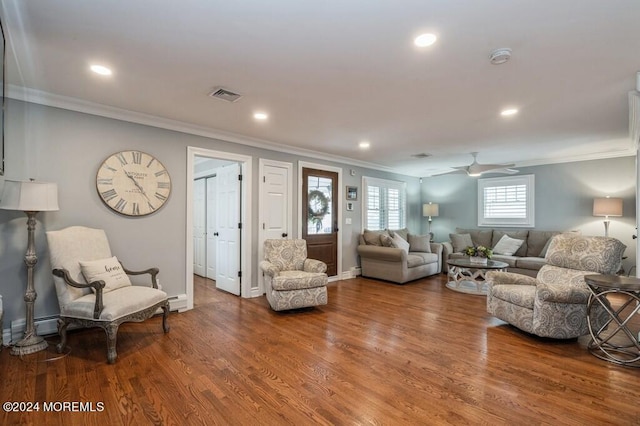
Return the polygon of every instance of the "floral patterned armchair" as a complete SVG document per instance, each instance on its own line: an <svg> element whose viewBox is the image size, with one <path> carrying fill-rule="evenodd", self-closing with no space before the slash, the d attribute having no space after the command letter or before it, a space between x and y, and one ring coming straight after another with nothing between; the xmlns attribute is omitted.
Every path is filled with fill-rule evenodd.
<svg viewBox="0 0 640 426"><path fill-rule="evenodd" d="M277 311L322 305L327 304L327 277L326 273L327 265L323 262L312 259L307 259L307 252L306 241L302 239L285 240L275 239L269 239L264 242L264 260L259 264L265 276L265 293L272 309Z"/></svg>
<svg viewBox="0 0 640 426"><path fill-rule="evenodd" d="M574 338L588 333L587 314L587 304L590 293L584 280L584 276L596 273L603 274L615 274L620 268L625 245L615 238L601 237L589 237L572 234L561 234L554 237L547 252L546 259L547 264L542 267L535 278L513 273L492 271L487 273L489 288L487 299L487 312L509 323L522 330L539 336L560 339ZM591 311L591 320L595 328L600 328L609 318L601 305Z"/></svg>

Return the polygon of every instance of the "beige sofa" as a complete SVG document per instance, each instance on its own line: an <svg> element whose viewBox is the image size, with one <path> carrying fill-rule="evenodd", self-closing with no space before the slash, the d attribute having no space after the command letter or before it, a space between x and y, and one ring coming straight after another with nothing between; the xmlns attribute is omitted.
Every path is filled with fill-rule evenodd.
<svg viewBox="0 0 640 426"><path fill-rule="evenodd" d="M442 244L429 242L429 235L424 236L409 234L407 229L393 231L365 231L360 237L360 244L357 249L360 259L362 276L389 281L400 284L428 276L440 273L442 266ZM393 234L397 234L410 244L408 250L388 245L389 239Z"/></svg>
<svg viewBox="0 0 640 426"><path fill-rule="evenodd" d="M508 271L534 277L536 277L539 270L546 264L545 255L552 237L563 232L559 231L517 230L489 229L466 229L456 228L456 234L469 234L474 245L482 245L486 247L493 248L505 234L512 238L517 239L524 240L524 242L516 252L511 256L496 254L493 255L492 260L498 260L508 263ZM465 247L455 247L450 240L449 242L443 242L443 272L447 273L448 269L447 260L468 257L460 251Z"/></svg>

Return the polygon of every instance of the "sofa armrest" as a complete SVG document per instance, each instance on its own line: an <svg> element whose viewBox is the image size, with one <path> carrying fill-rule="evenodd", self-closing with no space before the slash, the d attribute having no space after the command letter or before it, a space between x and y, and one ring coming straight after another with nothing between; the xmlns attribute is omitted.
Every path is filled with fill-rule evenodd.
<svg viewBox="0 0 640 426"><path fill-rule="evenodd" d="M326 263L323 262L315 259L309 259L309 258L304 261L303 269L305 272L324 273L327 271L327 267Z"/></svg>
<svg viewBox="0 0 640 426"><path fill-rule="evenodd" d="M538 285L538 281L535 278L520 274L507 272L495 271L489 271L486 275L487 281L494 285L506 284L511 285L531 285L535 286Z"/></svg>
<svg viewBox="0 0 640 426"><path fill-rule="evenodd" d="M590 293L586 285L582 286L569 283L541 283L537 285L536 297L541 301L554 303L577 304L587 304Z"/></svg>
<svg viewBox="0 0 640 426"><path fill-rule="evenodd" d="M430 243L431 252L438 255L438 271L442 272L443 264L443 255L444 245L441 243Z"/></svg>
<svg viewBox="0 0 640 426"><path fill-rule="evenodd" d="M279 270L275 265L268 261L264 260L260 262L260 267L265 274L273 278L274 277L278 274Z"/></svg>
<svg viewBox="0 0 640 426"><path fill-rule="evenodd" d="M369 245L359 245L357 249L358 253L361 257L379 260L395 262L407 262L407 252L399 248L385 247Z"/></svg>

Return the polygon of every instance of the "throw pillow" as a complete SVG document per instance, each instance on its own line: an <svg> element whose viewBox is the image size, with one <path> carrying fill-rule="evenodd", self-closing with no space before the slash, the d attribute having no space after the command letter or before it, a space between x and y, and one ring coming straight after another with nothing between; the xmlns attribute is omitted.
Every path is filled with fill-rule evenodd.
<svg viewBox="0 0 640 426"><path fill-rule="evenodd" d="M381 235L388 235L388 232L383 230L384 231L371 231L367 229L365 229L363 233L363 238L365 241L366 245L382 246L382 244L380 240Z"/></svg>
<svg viewBox="0 0 640 426"><path fill-rule="evenodd" d="M392 236L395 234L397 234L406 241L408 241L408 229L406 228L402 228L404 229L394 230L388 230L389 234Z"/></svg>
<svg viewBox="0 0 640 426"><path fill-rule="evenodd" d="M409 252L410 244L397 234L394 234L393 241L394 246L403 250L407 253Z"/></svg>
<svg viewBox="0 0 640 426"><path fill-rule="evenodd" d="M498 254L512 256L520 247L523 244L524 240L515 239L510 237L504 234L502 237L493 249L493 254Z"/></svg>
<svg viewBox="0 0 640 426"><path fill-rule="evenodd" d="M122 266L115 256L111 258L89 261L80 261L81 270L83 275L88 283L99 280L102 280L106 283L102 293L106 293L122 287L131 286L131 283ZM95 292L95 289L91 289Z"/></svg>
<svg viewBox="0 0 640 426"><path fill-rule="evenodd" d="M430 235L416 235L408 234L408 240L410 247L410 252L420 252L431 253L430 240Z"/></svg>
<svg viewBox="0 0 640 426"><path fill-rule="evenodd" d="M382 246L385 247L395 247L393 242L393 238L390 235L386 234L381 234L380 237L380 241Z"/></svg>
<svg viewBox="0 0 640 426"><path fill-rule="evenodd" d="M453 246L454 252L459 253L463 252L467 247L473 246L473 243L470 234L450 234L450 239Z"/></svg>

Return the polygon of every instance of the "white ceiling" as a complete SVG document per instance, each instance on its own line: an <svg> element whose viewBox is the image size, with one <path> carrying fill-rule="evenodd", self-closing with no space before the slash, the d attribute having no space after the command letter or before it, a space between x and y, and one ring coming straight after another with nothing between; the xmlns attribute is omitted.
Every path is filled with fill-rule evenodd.
<svg viewBox="0 0 640 426"><path fill-rule="evenodd" d="M8 37L7 80L9 84L169 119L240 136L379 165L408 175L425 176L472 163L470 152L477 151L479 163L513 162L520 166L583 159L631 155L634 151L628 132L628 92L635 88L636 72L640 70L640 2L636 0L565 0L551 1L459 0L179 0L2 0L3 18ZM226 103L206 96L217 85L244 94L237 103ZM503 47L513 48L512 60L502 65L489 64L491 50ZM438 34L437 44L425 49L415 48L411 40L423 31ZM114 75L106 79L87 71L91 62L112 66ZM499 111L508 106L517 106L521 113L508 119L500 118ZM260 124L251 117L255 110L268 111L270 119ZM361 140L369 140L372 147L364 152L357 147ZM426 160L410 157L420 152L434 155Z"/></svg>

